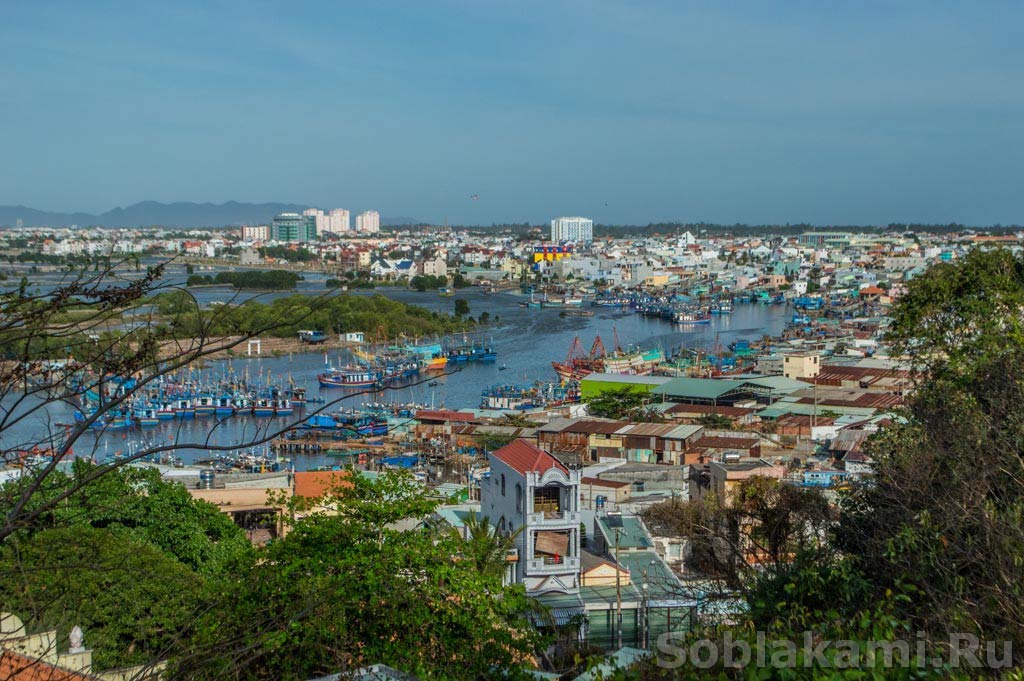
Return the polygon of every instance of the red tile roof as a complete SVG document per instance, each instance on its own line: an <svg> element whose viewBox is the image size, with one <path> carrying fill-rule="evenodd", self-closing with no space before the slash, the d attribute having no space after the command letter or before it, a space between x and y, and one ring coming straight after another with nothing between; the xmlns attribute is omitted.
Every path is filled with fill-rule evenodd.
<svg viewBox="0 0 1024 681"><path fill-rule="evenodd" d="M89 675L55 666L37 658L31 658L9 650L4 650L0 656L0 679L15 681L93 681L99 677Z"/></svg>
<svg viewBox="0 0 1024 681"><path fill-rule="evenodd" d="M505 463L518 472L524 474L531 472L543 473L552 468L556 468L568 474L568 469L550 454L527 441L520 438L493 452L493 456Z"/></svg>

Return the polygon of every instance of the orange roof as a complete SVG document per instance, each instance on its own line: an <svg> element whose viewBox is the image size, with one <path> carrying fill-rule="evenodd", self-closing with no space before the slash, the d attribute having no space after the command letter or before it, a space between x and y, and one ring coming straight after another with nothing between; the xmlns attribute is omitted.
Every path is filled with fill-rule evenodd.
<svg viewBox="0 0 1024 681"><path fill-rule="evenodd" d="M880 288L876 286L868 286L859 290L860 295L885 295L885 290Z"/></svg>
<svg viewBox="0 0 1024 681"><path fill-rule="evenodd" d="M294 496L312 499L319 498L340 487L348 488L353 485L348 479L349 471L306 471L294 473Z"/></svg>
<svg viewBox="0 0 1024 681"><path fill-rule="evenodd" d="M518 472L524 474L531 472L542 473L552 468L556 468L568 474L568 469L550 454L527 441L520 438L493 452L493 456L505 463Z"/></svg>
<svg viewBox="0 0 1024 681"><path fill-rule="evenodd" d="M61 668L36 658L28 657L5 649L0 656L0 679L15 681L94 681L97 677Z"/></svg>

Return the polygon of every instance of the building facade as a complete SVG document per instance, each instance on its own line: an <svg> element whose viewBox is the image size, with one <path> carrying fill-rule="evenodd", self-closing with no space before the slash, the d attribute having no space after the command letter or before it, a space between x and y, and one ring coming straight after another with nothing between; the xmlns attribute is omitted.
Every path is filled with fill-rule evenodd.
<svg viewBox="0 0 1024 681"><path fill-rule="evenodd" d="M551 240L556 243L563 242L588 243L593 240L593 220L581 217L559 217L551 221Z"/></svg>
<svg viewBox="0 0 1024 681"><path fill-rule="evenodd" d="M350 222L350 212L346 209L335 208L328 213L327 227L326 231L336 234L340 234L350 231L351 227Z"/></svg>
<svg viewBox="0 0 1024 681"><path fill-rule="evenodd" d="M520 438L490 454L491 477L481 488L481 511L502 534L517 532L516 541L518 559L514 564L512 581L523 584L529 594L537 595L549 592L576 593L580 586L580 471L569 470L549 453Z"/></svg>
<svg viewBox="0 0 1024 681"><path fill-rule="evenodd" d="M297 213L282 213L274 218L271 227L271 236L273 240L284 242L315 242L317 238L316 215L301 215Z"/></svg>
<svg viewBox="0 0 1024 681"><path fill-rule="evenodd" d="M378 211L372 210L361 212L356 218L356 231L367 233L377 233L380 229L380 215Z"/></svg>
<svg viewBox="0 0 1024 681"><path fill-rule="evenodd" d="M271 233L270 226L266 225L257 225L253 226L242 226L242 238L246 241L265 241L270 239Z"/></svg>

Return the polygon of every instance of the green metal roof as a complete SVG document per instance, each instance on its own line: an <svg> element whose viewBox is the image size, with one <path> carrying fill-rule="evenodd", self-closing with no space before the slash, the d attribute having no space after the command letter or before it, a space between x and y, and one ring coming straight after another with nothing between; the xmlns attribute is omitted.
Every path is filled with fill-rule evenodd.
<svg viewBox="0 0 1024 681"><path fill-rule="evenodd" d="M614 552L616 530L619 530L619 551L633 549L645 549L653 546L653 542L638 517L634 516L607 515L598 518L599 526L606 539L609 552Z"/></svg>
<svg viewBox="0 0 1024 681"><path fill-rule="evenodd" d="M729 379L709 379L685 377L677 377L652 391L659 394L663 393L670 396L677 396L706 399L716 399L742 387L743 382Z"/></svg>

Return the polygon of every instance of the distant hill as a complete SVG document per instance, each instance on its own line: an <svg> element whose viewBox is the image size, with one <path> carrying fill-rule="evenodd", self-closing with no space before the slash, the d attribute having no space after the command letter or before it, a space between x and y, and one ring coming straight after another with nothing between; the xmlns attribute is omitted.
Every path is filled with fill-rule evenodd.
<svg viewBox="0 0 1024 681"><path fill-rule="evenodd" d="M279 203L243 203L232 201L221 204L185 202L178 202L166 204L153 201L144 201L123 208L119 207L101 214L47 212L23 206L0 206L0 227L14 227L19 219L25 227L64 227L74 225L82 226L123 227L157 226L187 228L233 226L248 224L266 224L277 214L283 212L302 212L308 205ZM403 217L389 218L382 217L382 224L416 224L418 220Z"/></svg>

